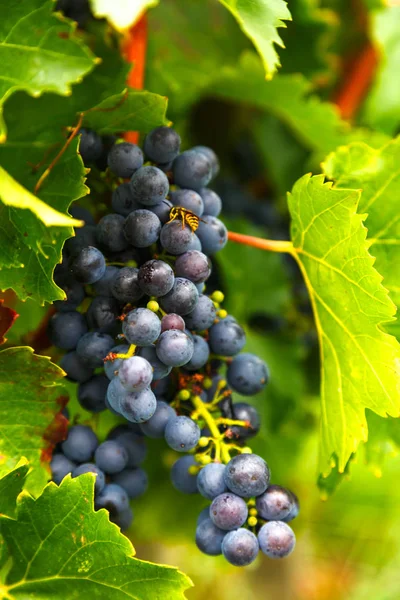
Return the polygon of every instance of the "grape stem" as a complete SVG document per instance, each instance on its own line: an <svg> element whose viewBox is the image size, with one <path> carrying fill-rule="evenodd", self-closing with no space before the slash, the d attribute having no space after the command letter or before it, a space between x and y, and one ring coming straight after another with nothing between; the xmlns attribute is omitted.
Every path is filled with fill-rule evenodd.
<svg viewBox="0 0 400 600"><path fill-rule="evenodd" d="M221 461L226 464L230 461L230 456L229 449L223 440L224 436L220 433L216 422L204 403L203 402L200 397L193 395L191 400L197 414L203 418L211 433L216 449L216 455L215 457L217 462Z"/></svg>
<svg viewBox="0 0 400 600"><path fill-rule="evenodd" d="M247 235L235 232L228 231L228 239L231 241L250 246L260 249L274 252L283 253L288 253L294 255L295 251L292 242L288 241L284 241L270 240Z"/></svg>

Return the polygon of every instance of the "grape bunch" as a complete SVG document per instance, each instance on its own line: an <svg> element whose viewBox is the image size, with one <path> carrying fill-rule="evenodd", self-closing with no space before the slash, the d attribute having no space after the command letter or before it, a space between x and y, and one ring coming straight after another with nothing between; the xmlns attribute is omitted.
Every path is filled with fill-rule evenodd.
<svg viewBox="0 0 400 600"><path fill-rule="evenodd" d="M267 364L254 354L243 352L247 336L234 317L222 307L224 296L220 290L207 294L207 283L212 270L211 257L225 246L229 235L219 216L222 206L220 198L208 185L219 169L218 158L210 148L198 146L180 153L180 137L172 128L160 127L146 135L143 152L137 145L121 141L105 141L92 131L81 131L80 151L86 165L99 164L106 148L107 179L112 182L111 212L96 222L80 208L70 211L87 222L64 246L62 263L56 269L55 280L65 292L66 300L55 303L57 311L49 322L49 338L54 345L66 351L60 362L69 379L78 383L78 401L83 408L94 413L109 410L123 419L125 424L113 431L100 446L92 430L75 424L52 461L53 480L57 483L69 472L74 477L87 470L97 474L96 508L108 508L112 519L126 529L132 519L128 500L146 491L147 477L139 465L144 457L144 438L164 438L168 446L182 455L171 468L172 486L184 493L199 493L212 503L200 515L195 539L200 551L212 555L223 554L229 562L240 567L251 563L260 551L274 559L290 554L296 539L288 523L297 515L299 507L295 494L270 482L269 465L246 444L260 430L260 415L250 403L233 401L233 393L251 397L261 391L270 379Z"/></svg>

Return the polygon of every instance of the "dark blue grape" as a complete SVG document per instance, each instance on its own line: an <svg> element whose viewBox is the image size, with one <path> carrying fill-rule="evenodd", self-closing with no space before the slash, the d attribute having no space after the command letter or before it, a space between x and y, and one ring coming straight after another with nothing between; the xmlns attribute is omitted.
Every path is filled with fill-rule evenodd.
<svg viewBox="0 0 400 600"><path fill-rule="evenodd" d="M211 463L204 466L199 473L197 479L197 484L198 490L203 497L213 500L217 496L228 491L227 487L224 480L224 475L226 467L220 463Z"/></svg>
<svg viewBox="0 0 400 600"><path fill-rule="evenodd" d="M106 267L105 259L102 253L96 248L90 245L89 247L83 248L76 256L72 258L70 265L70 271L78 282L86 284L92 284L102 278L105 273Z"/></svg>
<svg viewBox="0 0 400 600"><path fill-rule="evenodd" d="M168 376L171 371L172 367L166 365L158 358L155 346L146 346L137 348L136 355L141 357L147 360L150 364L153 370L153 382L164 378Z"/></svg>
<svg viewBox="0 0 400 600"><path fill-rule="evenodd" d="M113 190L112 197L112 207L114 211L120 215L127 217L132 211L141 208L140 204L134 200L131 188L130 183L123 183Z"/></svg>
<svg viewBox="0 0 400 600"><path fill-rule="evenodd" d="M256 408L244 402L239 402L232 405L233 415L234 419L248 422L249 426L245 427L236 425L229 428L234 438L245 439L253 437L258 433L261 424L260 420L260 416Z"/></svg>
<svg viewBox="0 0 400 600"><path fill-rule="evenodd" d="M105 216L100 220L96 227L96 236L99 246L110 252L120 252L128 247L128 242L124 234L123 225L124 227L125 220L122 215L113 213Z"/></svg>
<svg viewBox="0 0 400 600"><path fill-rule="evenodd" d="M140 425L141 430L147 437L154 438L163 438L164 436L166 426L168 421L176 415L175 411L170 405L165 402L161 400L157 400L157 404L155 412L151 418L144 423Z"/></svg>
<svg viewBox="0 0 400 600"><path fill-rule="evenodd" d="M142 495L146 492L148 485L148 478L146 472L140 468L133 469L125 469L112 477L112 481L122 487L127 493L130 499L133 499Z"/></svg>
<svg viewBox="0 0 400 600"><path fill-rule="evenodd" d="M214 151L210 148L206 146L202 145L199 145L192 148L193 151L197 151L206 155L206 156L210 162L212 169L212 177L215 177L218 172L220 167L218 158Z"/></svg>
<svg viewBox="0 0 400 600"><path fill-rule="evenodd" d="M194 350L190 361L185 364L185 369L192 371L196 371L200 369L205 366L208 361L210 353L209 345L205 339L195 334L193 337Z"/></svg>
<svg viewBox="0 0 400 600"><path fill-rule="evenodd" d="M50 339L53 345L65 350L71 350L75 349L79 341L88 330L85 318L82 314L75 311L70 311L68 312L57 313L52 316L49 322L48 333Z"/></svg>
<svg viewBox="0 0 400 600"><path fill-rule="evenodd" d="M112 483L106 485L100 494L95 497L95 509L98 510L105 507L110 513L110 518L118 517L116 516L129 508L129 498L125 490L117 484Z"/></svg>
<svg viewBox="0 0 400 600"><path fill-rule="evenodd" d="M187 494L194 494L198 492L197 487L197 475L189 472L191 467L198 467L198 466L193 456L188 455L180 458L174 463L171 469L171 480L172 484L177 491Z"/></svg>
<svg viewBox="0 0 400 600"><path fill-rule="evenodd" d="M200 430L198 426L190 417L182 416L178 416L170 419L167 424L165 430L165 438L168 445L173 449L179 452L186 452L194 448L197 444L200 437Z"/></svg>
<svg viewBox="0 0 400 600"><path fill-rule="evenodd" d="M161 230L161 223L158 217L151 211L144 209L139 209L131 212L126 218L124 225L124 232L129 243L138 248L144 248L150 246L158 240Z"/></svg>
<svg viewBox="0 0 400 600"><path fill-rule="evenodd" d="M248 509L245 501L240 497L232 493L226 492L215 497L210 507L210 517L215 526L226 531L229 531L241 527L247 519L248 513Z"/></svg>
<svg viewBox="0 0 400 600"><path fill-rule="evenodd" d="M211 272L210 262L206 255L199 251L191 250L179 255L175 263L175 270L176 276L188 279L194 283L202 283L207 280Z"/></svg>
<svg viewBox="0 0 400 600"><path fill-rule="evenodd" d="M198 216L201 217L204 211L204 206L202 198L198 193L193 190L187 189L182 189L170 192L170 199L173 205L182 207L188 210Z"/></svg>
<svg viewBox="0 0 400 600"><path fill-rule="evenodd" d="M50 463L50 467L52 475L52 479L55 483L59 485L65 476L72 472L75 468L76 464L61 453L56 453L58 454L54 454Z"/></svg>
<svg viewBox="0 0 400 600"><path fill-rule="evenodd" d="M61 285L60 286L66 294L66 300L58 300L53 303L58 312L66 312L74 310L81 304L85 297L85 294L83 286L77 282L72 280L73 281L68 281Z"/></svg>
<svg viewBox="0 0 400 600"><path fill-rule="evenodd" d="M250 353L242 353L235 357L229 366L227 372L227 380L232 389L243 395L253 395L261 391L267 383L269 378L269 373L266 363L257 356Z"/></svg>
<svg viewBox="0 0 400 600"><path fill-rule="evenodd" d="M79 147L79 152L85 165L92 163L97 160L101 156L103 149L103 143L101 137L93 131L85 129L81 129L79 132L80 136Z"/></svg>
<svg viewBox="0 0 400 600"><path fill-rule="evenodd" d="M207 295L200 294L198 301L193 311L186 315L185 316L185 321L188 328L195 331L203 331L210 328L213 325L216 318L216 309L211 299Z"/></svg>
<svg viewBox="0 0 400 600"><path fill-rule="evenodd" d="M95 329L102 333L109 333L111 334L115 333L118 326L117 318L120 312L118 302L113 297L103 296L96 296L92 301L87 311L87 321L90 328Z"/></svg>
<svg viewBox="0 0 400 600"><path fill-rule="evenodd" d="M189 362L193 355L194 349L194 344L192 339L184 332L177 330L169 330L162 333L159 338L156 345L156 350L158 358L165 364L172 367L177 367L182 366Z"/></svg>
<svg viewBox="0 0 400 600"><path fill-rule="evenodd" d="M270 480L270 471L268 465L260 456L253 454L241 454L232 458L226 466L225 477L225 482L228 488L234 493L245 498L249 498L263 494L267 488Z"/></svg>
<svg viewBox="0 0 400 600"><path fill-rule="evenodd" d="M109 360L104 363L104 369L105 373L109 380L113 380L118 370L122 363L123 359L117 358L113 360ZM115 346L111 349L110 353L121 354L126 354L129 349L129 345L122 344L122 345Z"/></svg>
<svg viewBox="0 0 400 600"><path fill-rule="evenodd" d="M233 356L241 351L246 342L246 336L242 327L235 322L224 320L226 319L221 319L210 328L209 333L209 343L211 351L216 354L224 356Z"/></svg>
<svg viewBox="0 0 400 600"><path fill-rule="evenodd" d="M88 209L74 204L74 205L69 208L69 212L74 219L81 220L85 222L85 226L94 226L95 222L94 218Z"/></svg>
<svg viewBox="0 0 400 600"><path fill-rule="evenodd" d="M203 522L208 519L210 519L209 506L208 506L203 509L202 510L199 515L197 521L197 527Z"/></svg>
<svg viewBox="0 0 400 600"><path fill-rule="evenodd" d="M160 126L148 133L145 139L144 146L144 151L147 157L152 161L158 163L168 163L174 160L179 153L181 140L179 134L173 129L169 127Z"/></svg>
<svg viewBox="0 0 400 600"><path fill-rule="evenodd" d="M118 377L123 386L127 391L134 392L139 392L149 387L153 378L153 371L151 365L146 359L139 356L134 356L123 360L118 372Z"/></svg>
<svg viewBox="0 0 400 600"><path fill-rule="evenodd" d="M126 466L128 461L128 454L124 446L115 440L107 440L98 446L95 452L95 456L94 456L96 465L105 473L110 474L120 473Z"/></svg>
<svg viewBox="0 0 400 600"><path fill-rule="evenodd" d="M133 423L142 423L147 421L154 415L157 404L156 398L150 387L140 392L129 392L120 400L120 412L127 420Z"/></svg>
<svg viewBox="0 0 400 600"><path fill-rule="evenodd" d="M93 284L93 289L98 296L106 296L110 297L113 295L111 290L114 280L118 274L119 268L115 266L107 266L104 274L102 278Z"/></svg>
<svg viewBox="0 0 400 600"><path fill-rule="evenodd" d="M139 269L138 280L139 285L144 293L150 296L163 296L171 290L174 284L174 272L170 265L161 260L152 259L143 264Z"/></svg>
<svg viewBox="0 0 400 600"><path fill-rule="evenodd" d="M222 552L226 560L235 566L246 566L252 563L257 557L259 550L259 544L256 536L248 530L244 528L240 528L235 531L230 531L224 538L222 544Z"/></svg>
<svg viewBox="0 0 400 600"><path fill-rule="evenodd" d="M109 406L115 413L120 414L120 403L123 397L129 392L125 389L122 385L118 377L115 376L109 384L107 391L106 398Z"/></svg>
<svg viewBox="0 0 400 600"><path fill-rule="evenodd" d="M277 559L286 557L293 551L296 541L295 535L290 526L281 521L271 521L262 526L258 534L258 540L261 551L270 558Z"/></svg>
<svg viewBox="0 0 400 600"><path fill-rule="evenodd" d="M116 275L111 285L111 293L116 299L118 301L122 303L134 303L144 295L138 283L138 277L139 269L132 267L122 267Z"/></svg>
<svg viewBox="0 0 400 600"><path fill-rule="evenodd" d="M178 277L175 278L173 287L167 294L159 298L160 304L165 312L178 314L182 316L186 315L192 312L197 304L199 295L194 283L185 278Z"/></svg>
<svg viewBox="0 0 400 600"><path fill-rule="evenodd" d="M116 429L111 431L109 435L109 439L114 439L124 446L128 454L128 459L127 468L134 468L139 466L145 459L147 451L146 444L144 438L130 431L128 426L125 431Z"/></svg>
<svg viewBox="0 0 400 600"><path fill-rule="evenodd" d="M132 344L143 346L148 346L154 343L160 335L161 329L161 323L159 317L152 311L146 308L138 308L129 312L123 322L122 329L123 333L128 341Z"/></svg>
<svg viewBox="0 0 400 600"><path fill-rule="evenodd" d="M256 498L256 507L259 515L264 519L270 521L279 521L285 519L290 514L294 507L294 501L293 497L289 491L282 487L277 485L270 485L264 493Z"/></svg>
<svg viewBox="0 0 400 600"><path fill-rule="evenodd" d="M204 215L203 221L200 222L196 233L200 240L203 253L207 255L212 255L221 250L226 245L228 238L228 233L224 224L216 217Z"/></svg>
<svg viewBox="0 0 400 600"><path fill-rule="evenodd" d="M173 163L173 178L175 184L182 188L192 189L197 191L206 186L210 181L212 177L212 166L207 156L203 153L197 152L194 150L188 150L176 157Z"/></svg>
<svg viewBox="0 0 400 600"><path fill-rule="evenodd" d="M80 338L76 350L79 357L89 366L93 368L100 367L104 364L103 360L110 351L114 344L113 338L108 334L96 332L89 332Z"/></svg>
<svg viewBox="0 0 400 600"><path fill-rule="evenodd" d="M122 531L128 530L133 521L134 517L131 507L130 507L113 515L112 518L110 515L110 520L118 526L119 526Z"/></svg>
<svg viewBox="0 0 400 600"><path fill-rule="evenodd" d="M72 473L72 477L77 477L80 475L88 473L92 473L96 475L95 482L95 494L101 493L105 486L105 476L103 471L96 465L92 463L83 463L74 469Z"/></svg>
<svg viewBox="0 0 400 600"><path fill-rule="evenodd" d="M197 546L201 552L211 556L216 556L221 554L222 550L221 551L222 542L227 532L216 527L209 517L200 524L197 526L195 540Z"/></svg>
<svg viewBox="0 0 400 600"><path fill-rule="evenodd" d="M218 217L222 209L222 201L219 195L214 191L208 188L202 188L199 193L203 201L204 209L203 215Z"/></svg>
<svg viewBox="0 0 400 600"><path fill-rule="evenodd" d="M105 401L109 382L108 378L104 375L95 375L87 381L79 385L77 394L79 403L85 410L95 413L101 412L106 409Z"/></svg>
<svg viewBox="0 0 400 600"><path fill-rule="evenodd" d="M93 369L89 367L84 363L82 361L75 351L66 353L61 359L60 364L62 369L66 372L68 379L69 379L75 382L82 383L89 380L93 374Z"/></svg>
<svg viewBox="0 0 400 600"><path fill-rule="evenodd" d="M96 435L89 426L75 425L69 429L67 439L63 442L61 446L65 456L71 460L81 463L89 461L98 445L98 440Z"/></svg>
<svg viewBox="0 0 400 600"><path fill-rule="evenodd" d="M153 391L157 397L157 399L164 399L165 396L168 396L169 389L171 385L171 378L169 377L165 377L160 380L154 381L154 377L151 387ZM173 367L169 367L170 369Z"/></svg>
<svg viewBox="0 0 400 600"><path fill-rule="evenodd" d="M289 522L293 520L298 516L300 508L299 503L299 501L297 497L292 491L289 492L292 498L292 508L289 514L281 520L285 522Z"/></svg>
<svg viewBox="0 0 400 600"><path fill-rule="evenodd" d="M191 237L191 241L189 245L186 250L187 251L196 250L200 252L202 251L202 246L200 240L197 235L193 233Z"/></svg>
<svg viewBox="0 0 400 600"><path fill-rule="evenodd" d="M117 177L126 178L130 177L143 165L144 159L142 151L137 145L127 142L123 142L114 145L110 150L108 154L107 162L110 169Z"/></svg>
<svg viewBox="0 0 400 600"><path fill-rule="evenodd" d="M77 255L83 249L89 247L96 247L97 243L96 232L96 228L93 224L93 226L85 226L81 228L74 228L75 237L69 238L64 245L64 249L69 256L73 257Z"/></svg>
<svg viewBox="0 0 400 600"><path fill-rule="evenodd" d="M136 171L133 175L130 182L132 193L134 200L146 206L152 206L160 203L167 195L169 188L169 182L165 173L156 167L152 166L145 166Z"/></svg>
<svg viewBox="0 0 400 600"><path fill-rule="evenodd" d="M160 203L153 206L147 206L146 208L155 214L160 220L163 225L168 221L169 221L169 217L170 211L173 205L169 200L164 200Z"/></svg>
<svg viewBox="0 0 400 600"><path fill-rule="evenodd" d="M182 227L182 222L178 219L165 223L162 228L160 234L160 241L163 247L169 254L176 255L180 255L188 250L192 243L193 232L185 223Z"/></svg>

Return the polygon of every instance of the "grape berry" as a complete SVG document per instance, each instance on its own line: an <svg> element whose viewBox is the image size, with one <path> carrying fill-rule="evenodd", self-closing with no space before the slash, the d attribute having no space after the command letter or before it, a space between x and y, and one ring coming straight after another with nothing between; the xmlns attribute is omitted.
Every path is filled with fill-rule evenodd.
<svg viewBox="0 0 400 600"><path fill-rule="evenodd" d="M257 409L246 402L233 402L234 391L249 397L261 391L269 381L268 367L258 356L242 351L246 342L245 330L220 306L224 298L221 292L206 293L212 266L210 257L227 243L227 231L220 218L221 198L207 186L220 167L214 151L201 145L180 154L180 136L169 127L160 127L149 133L142 149L127 142L115 143L108 152L109 179L115 183L111 202L114 213L102 217L96 225L82 213L88 224L64 247L62 264L58 266L54 277L66 293L66 301L56 303L56 313L49 322L50 342L67 352L60 362L69 379L78 383L78 400L84 409L96 413L108 409L126 421L110 432L102 444L89 426L74 424L51 460L52 478L58 485L69 472L74 478L89 471L95 475L95 509L107 508L111 520L126 530L134 517L128 501L146 492L147 476L141 465L146 455L146 438L164 438L169 447L181 454L171 469L172 484L178 491L190 494L199 493L212 504L201 512L196 531L196 544L202 552L214 556L222 553L231 564L242 567L254 561L259 551L274 559L286 556L294 549L295 535L287 523L296 517L300 508L295 494L278 485L270 485L270 471L266 462L246 445L261 427ZM81 154L87 163L95 161L102 146L100 136L84 130L81 140Z"/></svg>

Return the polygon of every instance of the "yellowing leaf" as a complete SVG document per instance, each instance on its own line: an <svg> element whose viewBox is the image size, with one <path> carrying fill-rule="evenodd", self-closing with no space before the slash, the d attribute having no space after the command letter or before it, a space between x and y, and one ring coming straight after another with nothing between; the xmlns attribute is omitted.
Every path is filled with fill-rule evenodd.
<svg viewBox="0 0 400 600"><path fill-rule="evenodd" d="M267 79L271 79L274 73L280 65L279 57L275 49L274 44L284 47L283 41L276 30L280 27L287 27L282 20L291 20L291 16L286 3L282 0L220 0L221 3L230 11L237 21L244 33L251 39L259 53L263 63Z"/></svg>
<svg viewBox="0 0 400 600"><path fill-rule="evenodd" d="M289 207L292 219L293 254L299 265L308 288L314 312L320 345L321 369L321 437L320 470L326 476L334 463L342 473L346 463L361 441L365 441L368 435L365 408L369 409L381 416L400 416L400 346L396 339L382 330L382 325L393 319L395 308L381 282L382 278L373 266L374 260L367 251L366 230L363 224L364 216L356 214L361 192L354 190L332 188L332 183L324 183L324 177L306 175L296 183L289 197Z"/></svg>
<svg viewBox="0 0 400 600"><path fill-rule="evenodd" d="M55 226L78 227L83 226L83 222L75 219L67 215L60 213L31 193L21 185L14 179L0 166L0 198L3 204L16 208L28 210L35 214L37 218L43 222L47 226Z"/></svg>
<svg viewBox="0 0 400 600"><path fill-rule="evenodd" d="M91 8L94 15L99 18L106 18L117 30L122 31L127 29L136 23L146 10L158 4L158 0L111 0L91 0Z"/></svg>

